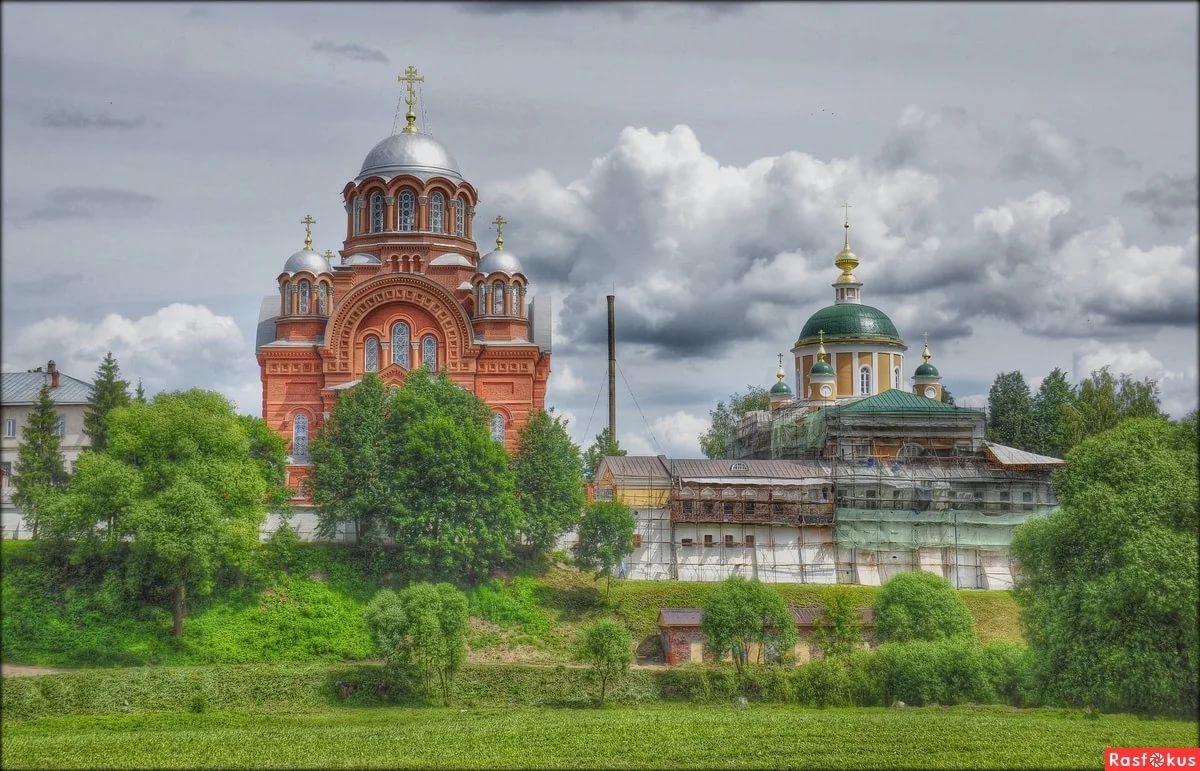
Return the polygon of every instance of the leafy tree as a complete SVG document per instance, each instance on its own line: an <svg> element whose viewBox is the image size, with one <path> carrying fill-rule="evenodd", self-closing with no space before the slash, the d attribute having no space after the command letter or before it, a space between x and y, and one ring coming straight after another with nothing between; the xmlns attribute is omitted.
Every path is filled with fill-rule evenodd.
<svg viewBox="0 0 1200 771"><path fill-rule="evenodd" d="M158 394L150 404L136 403L110 411L108 418L108 442L106 451L84 454L60 512L63 529L92 534L104 522L112 539L129 541L132 571L153 581L172 598L175 637L182 635L187 595L202 595L211 591L217 571L224 566L245 567L257 547L270 481L263 478L261 463L250 457L251 441L228 400L213 392L192 390Z"/></svg>
<svg viewBox="0 0 1200 771"><path fill-rule="evenodd" d="M250 442L249 457L258 464L261 476L270 484L267 503L271 510L280 513L285 519L291 512L290 494L286 486L286 446L282 438L261 418L242 415L238 419Z"/></svg>
<svg viewBox="0 0 1200 771"><path fill-rule="evenodd" d="M778 654L795 646L797 637L795 621L782 597L757 580L748 580L735 576L726 580L708 594L703 605L702 633L707 646L719 655L730 652L739 673L748 662L751 644L759 644L759 663L766 651L773 650Z"/></svg>
<svg viewBox="0 0 1200 771"><path fill-rule="evenodd" d="M1030 449L1033 445L1033 404L1028 386L1022 374L1018 371L998 374L990 389L988 401L988 438L1000 444L1023 449Z"/></svg>
<svg viewBox="0 0 1200 771"><path fill-rule="evenodd" d="M964 602L948 581L929 572L917 571L899 574L886 582L876 597L875 608L876 633L881 642L904 642L918 640L932 641L944 639L974 640L974 626L972 617Z"/></svg>
<svg viewBox="0 0 1200 771"><path fill-rule="evenodd" d="M745 393L734 393L729 396L728 403L719 400L714 410L710 410L710 427L699 439L701 449L708 458L728 458L729 447L736 433L737 424L744 415L751 411L769 409L770 401L767 389L759 386L748 385Z"/></svg>
<svg viewBox="0 0 1200 771"><path fill-rule="evenodd" d="M309 451L313 469L311 477L313 498L318 510L318 533L323 537L332 537L342 523L353 523L357 543L373 542L383 535L390 517L389 484L391 473L390 443L387 426L390 403L388 391L375 373L367 373L358 385L341 394L321 431L310 443Z"/></svg>
<svg viewBox="0 0 1200 771"><path fill-rule="evenodd" d="M826 596L820 622L814 632L814 638L818 649L826 656L838 656L847 655L856 651L863 641L863 629L857 608L845 587L835 587Z"/></svg>
<svg viewBox="0 0 1200 771"><path fill-rule="evenodd" d="M1088 437L1097 435L1113 428L1123 419L1137 417L1165 417L1160 408L1157 382L1151 380L1135 381L1125 372L1115 377L1107 366L1093 372L1080 383L1074 404L1064 410L1062 429L1066 448L1073 447Z"/></svg>
<svg viewBox="0 0 1200 771"><path fill-rule="evenodd" d="M393 398L386 422L391 489L387 499L391 530L403 565L416 574L472 577L487 574L495 564L508 558L522 517L514 492L514 479L504 447L489 436L490 408L474 395L453 383L444 373L434 375L422 368L408 374L405 385Z"/></svg>
<svg viewBox="0 0 1200 771"><path fill-rule="evenodd" d="M537 554L544 553L553 546L559 536L578 522L585 499L580 452L567 433L565 421L544 411L535 411L519 432L517 451L512 464L519 504L522 512L521 533Z"/></svg>
<svg viewBox="0 0 1200 771"><path fill-rule="evenodd" d="M578 530L578 542L573 546L577 563L581 568L593 570L597 579L607 576L606 595L610 592L612 573L633 550L632 542L636 521L633 509L618 501L596 501L586 505Z"/></svg>
<svg viewBox="0 0 1200 771"><path fill-rule="evenodd" d="M136 388L134 399L141 403L146 403L146 398L145 393L141 379L139 378Z"/></svg>
<svg viewBox="0 0 1200 771"><path fill-rule="evenodd" d="M1147 378L1137 382L1129 374L1122 373L1119 378L1117 396L1118 413L1122 419L1131 418L1165 418L1166 414L1162 412L1160 404L1160 394L1157 381Z"/></svg>
<svg viewBox="0 0 1200 771"><path fill-rule="evenodd" d="M386 589L377 593L366 608L364 616L368 631L381 654L393 680L414 681L420 693L427 695L433 692L436 682L444 703L448 704L454 679L465 659L466 637L468 626L467 599L463 593L449 584L417 583L397 593Z"/></svg>
<svg viewBox="0 0 1200 771"><path fill-rule="evenodd" d="M624 456L628 453L620 447L619 442L610 437L609 431L607 427L595 436L593 444L584 452L584 478L589 481L594 480L597 470L602 459L606 456Z"/></svg>
<svg viewBox="0 0 1200 771"><path fill-rule="evenodd" d="M943 385L940 399L941 403L947 404L951 406L955 406L955 400L953 395L950 390Z"/></svg>
<svg viewBox="0 0 1200 771"><path fill-rule="evenodd" d="M66 487L68 479L57 428L58 417L47 385L43 385L27 421L18 450L13 483L15 487L13 502L21 509L24 522L30 527L32 538L37 539L41 519L55 503L58 496Z"/></svg>
<svg viewBox="0 0 1200 771"><path fill-rule="evenodd" d="M633 658L628 629L621 623L612 619L601 619L579 630L574 655L576 660L589 665L595 678L599 681L599 702L603 703L605 699L607 684L628 670Z"/></svg>
<svg viewBox="0 0 1200 771"><path fill-rule="evenodd" d="M1042 454L1061 458L1067 449L1064 425L1068 409L1075 403L1075 394L1067 379L1065 371L1056 367L1043 379L1033 403L1033 451Z"/></svg>
<svg viewBox="0 0 1200 771"><path fill-rule="evenodd" d="M1153 419L1128 419L1107 432L1085 439L1067 454L1067 466L1055 476L1061 510L1018 527L1010 550L1021 566L1016 591L1039 678L1051 699L1108 710L1197 715L1197 636L1198 533L1197 451L1194 421L1175 424Z"/></svg>
<svg viewBox="0 0 1200 771"><path fill-rule="evenodd" d="M130 401L127 381L119 379L119 367L110 350L99 366L91 388L92 403L84 412L84 432L90 441L90 449L97 451L103 451L107 444L106 420L109 413L115 408L128 405Z"/></svg>

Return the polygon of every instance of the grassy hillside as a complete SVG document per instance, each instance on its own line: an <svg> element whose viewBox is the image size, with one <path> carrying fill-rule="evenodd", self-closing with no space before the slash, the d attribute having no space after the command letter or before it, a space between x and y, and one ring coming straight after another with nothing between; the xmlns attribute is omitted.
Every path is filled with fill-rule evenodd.
<svg viewBox="0 0 1200 771"><path fill-rule="evenodd" d="M119 561L96 560L76 565L38 560L34 543L5 541L2 545L2 655L5 662L57 666L345 661L371 657L371 648L361 620L364 605L379 588L398 585L402 579L388 571L386 555L366 555L338 544L305 544L284 555L266 554L249 574L225 576L214 594L191 604L182 641L170 638L169 599L141 586ZM610 597L604 595L604 582L560 565L536 575L493 580L469 590L472 616L469 661L551 663L567 661L576 628L583 623L606 615L618 618L631 629L642 661L653 662L660 658L656 618L661 607L699 607L716 584L613 580ZM981 642L1022 640L1015 603L1007 592L961 591L974 617ZM773 587L792 605L820 605L830 586L780 584ZM864 605L872 604L877 588L852 586L847 589Z"/></svg>

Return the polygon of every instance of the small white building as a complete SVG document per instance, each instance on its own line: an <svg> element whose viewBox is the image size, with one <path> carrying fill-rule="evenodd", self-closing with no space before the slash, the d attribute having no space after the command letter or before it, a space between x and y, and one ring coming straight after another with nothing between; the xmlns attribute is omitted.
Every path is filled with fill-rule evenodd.
<svg viewBox="0 0 1200 771"><path fill-rule="evenodd" d="M31 534L26 527L20 511L12 502L12 495L15 491L13 476L16 470L18 451L25 426L43 385L50 385L50 394L59 416L58 431L67 471L72 471L80 453L90 443L84 432L84 412L92 402L92 384L59 372L53 359L45 367L23 372L0 373L0 527L4 538L28 538Z"/></svg>

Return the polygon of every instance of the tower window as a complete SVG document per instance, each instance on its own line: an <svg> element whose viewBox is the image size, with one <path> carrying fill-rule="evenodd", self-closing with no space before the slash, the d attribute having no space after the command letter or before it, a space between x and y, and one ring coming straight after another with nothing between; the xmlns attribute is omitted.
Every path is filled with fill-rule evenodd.
<svg viewBox="0 0 1200 771"><path fill-rule="evenodd" d="M415 215L414 196L411 191L406 190L399 193L398 214L398 229L401 231L411 231L415 230Z"/></svg>
<svg viewBox="0 0 1200 771"><path fill-rule="evenodd" d="M371 196L371 232L376 233L384 231L384 203L382 194L376 193Z"/></svg>
<svg viewBox="0 0 1200 771"><path fill-rule="evenodd" d="M287 295L285 315L291 315L295 313L296 285L291 283L287 284Z"/></svg>
<svg viewBox="0 0 1200 771"><path fill-rule="evenodd" d="M422 341L422 364L432 372L438 372L437 351L438 347L436 338L432 335L426 335Z"/></svg>
<svg viewBox="0 0 1200 771"><path fill-rule="evenodd" d="M308 418L306 414L300 413L295 416L293 423L293 458L297 460L307 459L308 455Z"/></svg>
<svg viewBox="0 0 1200 771"><path fill-rule="evenodd" d="M300 281L300 297L299 314L304 315L310 313L310 284L306 281Z"/></svg>
<svg viewBox="0 0 1200 771"><path fill-rule="evenodd" d="M394 324L391 333L392 363L406 368L410 368L410 329L407 323L401 321Z"/></svg>
<svg viewBox="0 0 1200 771"><path fill-rule="evenodd" d="M322 315L327 315L328 311L327 298L327 284L321 283L318 290L319 312Z"/></svg>
<svg viewBox="0 0 1200 771"><path fill-rule="evenodd" d="M364 346L364 370L368 372L376 372L379 368L379 340L372 336L365 339Z"/></svg>
<svg viewBox="0 0 1200 771"><path fill-rule="evenodd" d="M900 388L900 370L898 367L893 369L893 388L899 390Z"/></svg>
<svg viewBox="0 0 1200 771"><path fill-rule="evenodd" d="M460 197L455 200L455 235L461 237L465 236L465 213L466 203L464 197Z"/></svg>
<svg viewBox="0 0 1200 771"><path fill-rule="evenodd" d="M504 310L504 285L498 281L493 284L493 313L497 315L503 314Z"/></svg>
<svg viewBox="0 0 1200 771"><path fill-rule="evenodd" d="M504 441L505 427L505 416L501 413L497 412L492 414L491 423L491 438L500 444Z"/></svg>
<svg viewBox="0 0 1200 771"><path fill-rule="evenodd" d="M859 391L860 395L869 395L871 392L872 381L871 383L871 369L867 366L860 367L860 389Z"/></svg>
<svg viewBox="0 0 1200 771"><path fill-rule="evenodd" d="M439 192L434 192L430 198L430 228L433 232L441 233L445 232L444 219L445 200L443 194Z"/></svg>
<svg viewBox="0 0 1200 771"><path fill-rule="evenodd" d="M486 287L482 283L477 285L476 289L477 291L477 300L476 304L477 312L477 316L486 313Z"/></svg>

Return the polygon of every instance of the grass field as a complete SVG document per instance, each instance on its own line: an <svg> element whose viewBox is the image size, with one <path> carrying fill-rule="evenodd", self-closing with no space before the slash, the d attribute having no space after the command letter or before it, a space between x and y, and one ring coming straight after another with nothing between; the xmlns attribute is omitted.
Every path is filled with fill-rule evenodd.
<svg viewBox="0 0 1200 771"><path fill-rule="evenodd" d="M1183 721L1147 721L1119 714L1088 718L1078 712L997 708L855 709L822 710L756 705L741 707L656 706L597 709L334 708L289 714L240 712L72 717L3 723L4 767L284 767L307 768L362 767L669 767L948 768L1100 768L1103 751L1111 746L1195 746L1197 724Z"/></svg>

